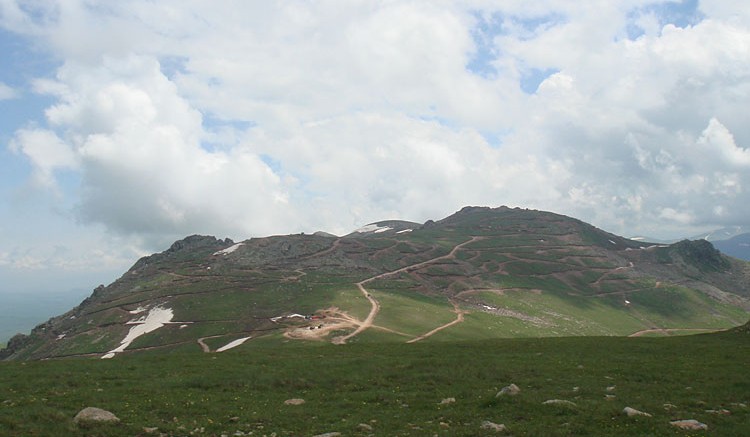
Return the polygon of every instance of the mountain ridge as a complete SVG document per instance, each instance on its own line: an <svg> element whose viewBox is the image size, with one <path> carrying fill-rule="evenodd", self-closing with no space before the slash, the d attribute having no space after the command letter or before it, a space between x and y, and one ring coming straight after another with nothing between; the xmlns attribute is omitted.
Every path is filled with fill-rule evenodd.
<svg viewBox="0 0 750 437"><path fill-rule="evenodd" d="M378 221L344 237L300 234L249 239L240 242L195 234L178 241L162 252L141 258L123 276L110 285L97 287L79 306L40 325L27 336L14 336L2 352L4 358L29 359L71 356L99 357L141 350L164 350L201 347L206 352L261 337L275 341L416 341L523 336L628 335L661 328L676 331L725 329L745 322L750 308L750 264L723 256L708 242L685 241L667 246L635 241L606 232L580 220L553 213L517 208L466 207L447 217L421 224L396 220Z"/></svg>

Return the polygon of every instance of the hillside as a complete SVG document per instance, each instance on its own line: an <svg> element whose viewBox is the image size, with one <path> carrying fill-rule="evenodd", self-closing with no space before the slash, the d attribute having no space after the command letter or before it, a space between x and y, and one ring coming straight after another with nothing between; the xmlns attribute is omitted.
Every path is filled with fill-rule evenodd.
<svg viewBox="0 0 750 437"><path fill-rule="evenodd" d="M334 432L344 436L631 436L750 436L750 372L746 372L750 356L750 334L736 330L712 334L661 338L586 337L500 339L409 344L387 343L362 343L339 347L327 343L279 342L260 339L225 353L205 354L196 349L162 353L125 354L113 360L74 359L0 363L0 394L0 435L7 436L246 436L311 436ZM72 418L86 406L105 408L122 420L117 424L77 426ZM707 426L709 431L678 430L671 421L693 419ZM514 383L520 391L516 396L496 396L502 389ZM628 406L650 415L629 417L622 411ZM549 404L555 398L573 404ZM494 432L502 424L506 432Z"/></svg>
<svg viewBox="0 0 750 437"><path fill-rule="evenodd" d="M724 256L705 241L684 241L668 246L649 245L610 234L578 220L552 213L515 208L467 207L445 219L419 224L395 220L374 223L342 238L323 234L255 238L238 243L204 236L192 236L174 243L167 251L141 259L115 283L99 287L76 308L35 328L30 335L13 337L3 355L14 360L72 356L110 357L137 351L221 351L257 341L320 341L338 343L413 342L487 339L500 337L669 335L726 329L746 322L750 308L750 264Z"/></svg>

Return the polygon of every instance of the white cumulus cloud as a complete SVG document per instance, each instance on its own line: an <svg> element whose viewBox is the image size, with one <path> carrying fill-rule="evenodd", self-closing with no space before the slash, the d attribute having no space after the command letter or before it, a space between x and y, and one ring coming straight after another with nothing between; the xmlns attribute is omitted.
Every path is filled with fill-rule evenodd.
<svg viewBox="0 0 750 437"><path fill-rule="evenodd" d="M570 214L619 233L690 232L695 228L746 223L750 212L748 157L750 132L745 109L750 98L750 28L746 8L738 1L702 3L692 10L687 2L628 1L452 2L415 1L318 3L159 1L39 3L34 10L9 0L2 3L2 26L27 36L62 60L58 69L33 83L35 92L52 97L44 125L30 125L16 132L13 147L31 160L38 180L52 186L60 170L74 171L82 179L73 210L82 222L99 224L116 233L147 239L196 232L243 236L322 229L342 233L374 220L386 218L421 220L441 217L467 204L528 206Z"/></svg>

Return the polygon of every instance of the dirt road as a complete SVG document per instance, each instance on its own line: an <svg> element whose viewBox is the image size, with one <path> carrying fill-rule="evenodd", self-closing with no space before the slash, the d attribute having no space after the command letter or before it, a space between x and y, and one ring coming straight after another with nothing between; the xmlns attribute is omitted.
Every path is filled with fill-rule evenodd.
<svg viewBox="0 0 750 437"><path fill-rule="evenodd" d="M484 238L475 236L470 239L457 245L447 254L424 261L400 268L396 270L376 275L359 282L356 284L360 292L368 299L371 304L371 309L366 319L351 333L345 336L337 337L332 341L337 344L345 344L347 340L359 334L372 326L375 318L380 310L380 304L364 286L368 282L396 274L417 269L435 262L442 259L449 259L454 258L457 251L463 246ZM454 321L447 325L455 324L460 322ZM463 322L463 316L462 312L459 316ZM437 330L443 329L448 326L441 327Z"/></svg>
<svg viewBox="0 0 750 437"><path fill-rule="evenodd" d="M429 337L438 332L442 330L462 322L464 321L464 314L466 314L466 311L460 309L457 303L451 302L453 304L454 310L457 316L456 319L444 325L438 327L426 333L407 341L407 343L414 343L422 340Z"/></svg>

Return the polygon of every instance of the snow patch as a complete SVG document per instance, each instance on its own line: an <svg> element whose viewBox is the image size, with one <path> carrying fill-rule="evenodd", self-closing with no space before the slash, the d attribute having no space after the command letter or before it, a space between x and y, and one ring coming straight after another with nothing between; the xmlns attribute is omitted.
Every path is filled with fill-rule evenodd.
<svg viewBox="0 0 750 437"><path fill-rule="evenodd" d="M136 339L141 336L160 328L171 321L173 317L173 309L156 307L151 309L147 315L135 321L130 321L125 324L138 325L131 328L129 332L121 342L119 346L101 357L103 359L113 358L116 354L122 352Z"/></svg>
<svg viewBox="0 0 750 437"><path fill-rule="evenodd" d="M381 227L376 224L371 224L360 228L354 231L354 232L359 233L378 233L393 229L390 227Z"/></svg>
<svg viewBox="0 0 750 437"><path fill-rule="evenodd" d="M399 234L411 232L414 230L412 229L403 229L405 230L397 231L396 234Z"/></svg>
<svg viewBox="0 0 750 437"><path fill-rule="evenodd" d="M233 348L238 346L242 344L251 338L252 337L244 337L246 338L241 338L233 341L217 349L216 352L222 352Z"/></svg>
<svg viewBox="0 0 750 437"><path fill-rule="evenodd" d="M138 314L142 312L146 311L147 308L138 306L136 309L127 312L131 313L129 314Z"/></svg>
<svg viewBox="0 0 750 437"><path fill-rule="evenodd" d="M288 315L279 316L271 318L269 319L273 322L276 322L284 318L301 318L306 319L307 317L303 315L295 313L294 314Z"/></svg>
<svg viewBox="0 0 750 437"><path fill-rule="evenodd" d="M616 245L616 242L612 240L608 240L611 244Z"/></svg>
<svg viewBox="0 0 750 437"><path fill-rule="evenodd" d="M222 250L216 251L218 252L213 253L213 255L227 255L232 253L237 250L240 246L244 245L244 243L240 242Z"/></svg>

